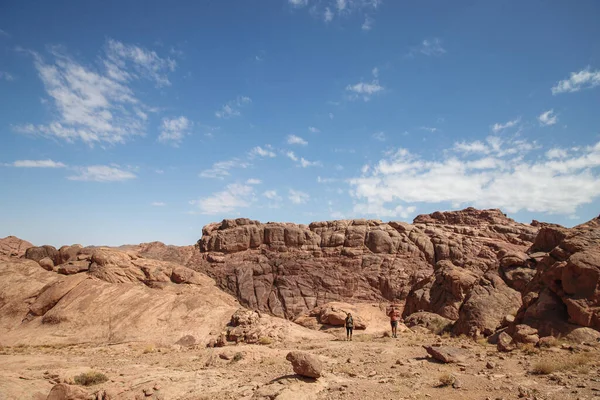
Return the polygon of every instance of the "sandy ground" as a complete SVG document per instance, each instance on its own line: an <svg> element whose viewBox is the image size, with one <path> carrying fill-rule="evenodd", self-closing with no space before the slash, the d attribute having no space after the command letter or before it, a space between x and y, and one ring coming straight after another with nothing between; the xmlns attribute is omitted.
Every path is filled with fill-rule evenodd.
<svg viewBox="0 0 600 400"><path fill-rule="evenodd" d="M5 347L0 349L0 399L45 399L55 381L71 382L76 375L92 370L104 373L110 381L85 388L91 394L105 389L117 399L293 399L515 399L520 398L553 399L600 399L600 352L596 347L583 345L572 349L557 347L542 350L530 348L516 350L511 353L499 353L494 346L475 342L466 338L443 338L427 333L402 332L396 340L379 334L358 333L352 342L344 341L341 330L335 330L329 339L307 340L292 344L274 343L263 345L233 345L220 348L183 348L178 346L160 347L146 343L134 343L113 345L33 346ZM315 381L302 378L294 374L291 365L284 359L289 350L301 350L317 355L324 364L323 376ZM469 358L461 364L443 364L431 359L421 345L439 342L463 349ZM569 369L544 375L532 373L535 366L541 362L545 365L567 360L575 357L586 359ZM454 386L440 386L440 380L450 376L457 380Z"/></svg>

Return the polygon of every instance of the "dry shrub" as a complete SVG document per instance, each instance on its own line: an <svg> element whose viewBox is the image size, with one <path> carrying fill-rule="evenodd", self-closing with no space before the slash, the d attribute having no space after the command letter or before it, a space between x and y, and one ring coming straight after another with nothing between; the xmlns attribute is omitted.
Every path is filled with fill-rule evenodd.
<svg viewBox="0 0 600 400"><path fill-rule="evenodd" d="M439 382L438 387L444 387L453 385L455 383L456 379L453 375L448 373L443 373L439 378Z"/></svg>
<svg viewBox="0 0 600 400"><path fill-rule="evenodd" d="M155 348L154 345L148 345L144 348L143 353L144 354L146 354L155 352Z"/></svg>
<svg viewBox="0 0 600 400"><path fill-rule="evenodd" d="M428 329L433 333L437 335L440 335L447 332L448 332L449 335L449 330L452 328L453 324L452 322L445 322L441 320L434 320L429 324Z"/></svg>
<svg viewBox="0 0 600 400"><path fill-rule="evenodd" d="M50 314L50 315L47 314L42 317L41 323L42 321L42 324L55 325L67 321L67 318Z"/></svg>
<svg viewBox="0 0 600 400"><path fill-rule="evenodd" d="M108 381L108 377L102 373L95 371L88 371L90 372L83 373L74 377L74 382L79 385L85 386L89 386L99 384Z"/></svg>
<svg viewBox="0 0 600 400"><path fill-rule="evenodd" d="M519 350L528 355L534 355L538 353L540 349L537 349L533 343L518 343L517 346Z"/></svg>
<svg viewBox="0 0 600 400"><path fill-rule="evenodd" d="M535 374L540 374L545 375L560 371L577 370L580 372L585 372L588 370L587 365L595 359L592 353L581 353L555 359L553 358L545 358L538 361L533 367L532 372Z"/></svg>
<svg viewBox="0 0 600 400"><path fill-rule="evenodd" d="M267 336L264 336L259 338L258 343L262 345L268 345L273 343L273 341L271 338Z"/></svg>
<svg viewBox="0 0 600 400"><path fill-rule="evenodd" d="M232 362L237 362L243 359L243 353L239 352L236 352L232 359Z"/></svg>

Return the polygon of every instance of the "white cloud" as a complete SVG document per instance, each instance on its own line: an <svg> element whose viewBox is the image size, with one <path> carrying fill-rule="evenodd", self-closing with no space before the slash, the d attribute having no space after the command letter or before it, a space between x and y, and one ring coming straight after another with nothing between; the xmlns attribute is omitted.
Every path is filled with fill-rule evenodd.
<svg viewBox="0 0 600 400"><path fill-rule="evenodd" d="M554 148L549 150L546 152L546 157L550 159L560 158L565 158L568 156L568 152L566 150L558 148Z"/></svg>
<svg viewBox="0 0 600 400"><path fill-rule="evenodd" d="M257 185L262 183L263 182L259 179L251 178L246 181L246 184L251 185Z"/></svg>
<svg viewBox="0 0 600 400"><path fill-rule="evenodd" d="M311 132L314 133L318 133L321 131L318 128L311 126L307 129Z"/></svg>
<svg viewBox="0 0 600 400"><path fill-rule="evenodd" d="M256 156L263 157L268 157L273 158L277 156L268 144L265 149L259 146L254 147L249 153L250 157L258 157Z"/></svg>
<svg viewBox="0 0 600 400"><path fill-rule="evenodd" d="M262 195L271 200L281 200L282 198L278 195L276 190L268 190L263 193L264 194Z"/></svg>
<svg viewBox="0 0 600 400"><path fill-rule="evenodd" d="M167 86L171 85L166 72L173 72L177 66L176 61L169 58L162 58L157 55L156 52L132 45L128 45L115 40L109 39L106 46L105 50L107 58L104 62L106 68L109 76L113 79L120 81L127 81L134 77L140 76L155 82L157 86ZM131 72L124 70L128 65L132 67L133 71Z"/></svg>
<svg viewBox="0 0 600 400"><path fill-rule="evenodd" d="M289 3L295 7L303 7L307 5L308 4L308 0L288 0Z"/></svg>
<svg viewBox="0 0 600 400"><path fill-rule="evenodd" d="M286 151L286 156L292 160L294 161L298 161L298 158L293 151L288 151L287 153Z"/></svg>
<svg viewBox="0 0 600 400"><path fill-rule="evenodd" d="M538 118L539 121L542 126L548 126L556 124L558 120L557 116L554 113L553 109L551 109L541 114Z"/></svg>
<svg viewBox="0 0 600 400"><path fill-rule="evenodd" d="M372 75L375 77L373 78L378 78L379 74L379 69L376 67L375 66L372 70Z"/></svg>
<svg viewBox="0 0 600 400"><path fill-rule="evenodd" d="M429 132L434 133L438 131L438 128L432 127L423 126L419 127L420 130L424 130Z"/></svg>
<svg viewBox="0 0 600 400"><path fill-rule="evenodd" d="M291 202L295 204L301 204L305 203L309 201L310 197L307 193L301 191L297 191L292 189L289 189L288 197Z"/></svg>
<svg viewBox="0 0 600 400"><path fill-rule="evenodd" d="M237 158L235 158L230 160L217 162L213 164L212 168L205 170L200 172L199 176L205 178L213 178L222 179L225 177L230 175L230 170L234 168L246 168L250 166L250 164Z"/></svg>
<svg viewBox="0 0 600 400"><path fill-rule="evenodd" d="M336 0L336 4L338 11L339 12L340 12L346 9L347 5L347 1L345 0Z"/></svg>
<svg viewBox="0 0 600 400"><path fill-rule="evenodd" d="M514 127L516 125L520 122L520 118L517 118L517 119L509 121L503 124L497 123L495 123L491 128L493 133L497 133L503 130Z"/></svg>
<svg viewBox="0 0 600 400"><path fill-rule="evenodd" d="M193 125L193 123L183 116L171 119L167 118L163 118L162 123L160 129L160 134L158 140L163 143L170 143L175 146L178 146L186 135L190 134L189 130Z"/></svg>
<svg viewBox="0 0 600 400"><path fill-rule="evenodd" d="M189 203L197 206L202 214L214 215L217 214L229 214L234 213L237 209L250 207L251 203L255 200L254 191L253 187L249 185L237 184L228 184L225 189L225 190L215 193L211 196L192 201Z"/></svg>
<svg viewBox="0 0 600 400"><path fill-rule="evenodd" d="M321 162L319 161L311 161L304 159L306 158L301 157L300 160L300 166L303 168L311 167L315 167L322 166Z"/></svg>
<svg viewBox="0 0 600 400"><path fill-rule="evenodd" d="M289 144L307 145L308 143L307 141L298 136L294 135L288 135L287 142Z"/></svg>
<svg viewBox="0 0 600 400"><path fill-rule="evenodd" d="M536 144L520 140L502 140L496 137L489 137L485 146L478 145L477 151L483 154L473 159L472 154L467 158L458 156L451 149L446 157L434 160L427 160L404 149L388 156L364 171L362 176L350 180L352 194L357 201L355 208L356 212L384 215L396 215L411 214L406 203L451 203L453 207L472 206L483 208L500 208L509 212L517 212L522 210L570 215L581 205L590 203L600 195L600 143L579 150L575 155L553 150L547 153L548 158L531 157L528 161L524 155L538 148Z"/></svg>
<svg viewBox="0 0 600 400"><path fill-rule="evenodd" d="M325 22L329 22L333 19L334 15L334 14L330 9L329 7L326 7L324 12L323 17Z"/></svg>
<svg viewBox="0 0 600 400"><path fill-rule="evenodd" d="M14 76L13 75L9 73L4 71L0 71L0 80L4 79L4 80L8 81L12 81L14 80Z"/></svg>
<svg viewBox="0 0 600 400"><path fill-rule="evenodd" d="M442 46L442 41L438 38L433 38L431 39L427 39L423 40L419 46L412 48L410 52L409 51L409 56L414 56L417 52L427 56L441 56L447 52Z"/></svg>
<svg viewBox="0 0 600 400"><path fill-rule="evenodd" d="M319 175L317 178L317 183L322 183L324 184L337 182L337 179L333 178L321 178Z"/></svg>
<svg viewBox="0 0 600 400"><path fill-rule="evenodd" d="M412 206L406 207L402 205L399 205L392 209L385 208L382 203L378 202L367 202L365 203L356 204L353 209L354 212L360 215L374 215L380 217L394 218L399 217L406 219L410 217L416 210L416 207Z"/></svg>
<svg viewBox="0 0 600 400"><path fill-rule="evenodd" d="M244 96L239 96L234 100L230 101L222 106L221 110L215 112L215 116L219 118L227 119L228 118L241 116L240 108L253 102L250 97Z"/></svg>
<svg viewBox="0 0 600 400"><path fill-rule="evenodd" d="M157 207L162 207L166 206L166 203L162 202L152 202L151 205Z"/></svg>
<svg viewBox="0 0 600 400"><path fill-rule="evenodd" d="M124 143L128 138L145 135L146 111L153 111L136 98L130 83L143 78L153 80L159 86L168 84L167 74L173 70L176 64L168 59L162 59L153 52L134 46L129 46L110 39L105 47L105 56L99 58L105 67L105 71L95 70L79 63L57 48L51 49L51 62L47 62L36 52L28 52L34 58L34 64L43 83L47 94L53 102L58 118L46 125L38 125L28 124L16 126L15 130L22 133L35 134L57 138L70 142L80 140L90 145L97 143Z"/></svg>
<svg viewBox="0 0 600 400"><path fill-rule="evenodd" d="M551 90L554 95L562 93L575 92L585 89L594 88L592 87L600 86L600 70L592 71L589 66L586 68L577 72L572 72L569 78L558 82Z"/></svg>
<svg viewBox="0 0 600 400"><path fill-rule="evenodd" d="M19 167L26 168L63 168L67 166L61 162L56 162L50 159L45 160L19 160L15 161L11 164L7 164L7 166Z"/></svg>
<svg viewBox="0 0 600 400"><path fill-rule="evenodd" d="M377 78L370 83L360 82L353 85L347 85L346 90L352 93L351 99L355 99L362 95L363 101L369 101L372 96L381 92L386 88L380 85Z"/></svg>
<svg viewBox="0 0 600 400"><path fill-rule="evenodd" d="M129 171L122 170L117 166L95 165L94 166L78 167L78 175L69 176L68 180L85 181L108 182L129 180L136 178L136 175Z"/></svg>
<svg viewBox="0 0 600 400"><path fill-rule="evenodd" d="M367 31L371 30L373 26L374 22L373 18L366 14L365 19L361 27L362 30Z"/></svg>
<svg viewBox="0 0 600 400"><path fill-rule="evenodd" d="M487 145L480 141L475 141L473 142L463 142L455 143L454 150L465 153L482 153L486 154L490 151Z"/></svg>
<svg viewBox="0 0 600 400"><path fill-rule="evenodd" d="M382 141L382 142L386 140L386 136L384 132L375 132L377 133L373 133L372 136L375 140Z"/></svg>

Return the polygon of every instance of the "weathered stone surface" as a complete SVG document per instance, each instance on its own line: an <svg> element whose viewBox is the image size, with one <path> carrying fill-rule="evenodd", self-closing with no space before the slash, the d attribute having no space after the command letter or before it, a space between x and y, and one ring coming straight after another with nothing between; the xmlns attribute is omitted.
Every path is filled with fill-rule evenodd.
<svg viewBox="0 0 600 400"><path fill-rule="evenodd" d="M450 329L454 321L443 317L437 314L428 312L417 312L408 316L404 321L405 325L410 328L417 326L421 326L426 328L434 333L439 334Z"/></svg>
<svg viewBox="0 0 600 400"><path fill-rule="evenodd" d="M38 262L41 267L48 271L52 271L54 267L54 262L49 257L45 257Z"/></svg>
<svg viewBox="0 0 600 400"><path fill-rule="evenodd" d="M54 386L51 390L46 400L88 400L89 396L88 392L78 386L70 385L63 383L59 383Z"/></svg>
<svg viewBox="0 0 600 400"><path fill-rule="evenodd" d="M70 275L76 274L78 273L87 271L89 269L90 265L89 261L81 260L83 261L70 261L57 267L57 271L59 274Z"/></svg>
<svg viewBox="0 0 600 400"><path fill-rule="evenodd" d="M322 364L320 360L315 356L311 354L305 352L297 351L292 351L287 354L286 359L291 362L294 372L299 375L311 378L319 378L322 373Z"/></svg>
<svg viewBox="0 0 600 400"><path fill-rule="evenodd" d="M287 318L295 318L307 314L314 308L332 301L351 303L366 301L396 301L408 297L407 314L421 310L431 311L454 320L458 319L459 309L470 290L485 272L498 269L498 254L523 253L530 247L538 228L514 222L498 210L478 210L469 208L461 211L443 212L418 216L412 225L402 222L385 223L378 220L346 220L314 222L307 226L287 223L263 223L242 218L206 225L197 246L200 251L189 259L187 265L214 278L219 286L234 295L247 307ZM431 277L435 267L436 275Z"/></svg>
<svg viewBox="0 0 600 400"><path fill-rule="evenodd" d="M569 229L557 226L544 226L529 251L532 257L537 252L536 263L537 273L523 293L523 304L517 315L516 323L530 326L538 330L540 336L557 335L565 336L578 327L589 327L598 330L600 326L600 218L596 218L588 222ZM549 253L545 256L538 251Z"/></svg>
<svg viewBox="0 0 600 400"><path fill-rule="evenodd" d="M465 350L458 348L447 346L423 346L430 355L435 359L444 363L457 363L464 362L468 359L468 354Z"/></svg>
<svg viewBox="0 0 600 400"><path fill-rule="evenodd" d="M30 259L37 262L44 258L49 258L53 261L55 265L60 264L59 253L54 246L45 245L44 246L34 247L29 247L25 252L25 258Z"/></svg>
<svg viewBox="0 0 600 400"><path fill-rule="evenodd" d="M345 326L345 320L348 313L352 314L354 325L354 329L359 330L363 330L367 328L367 324L361 316L356 307L350 304L339 302L331 302L322 306L316 307L306 315L301 315L293 321L299 324L312 329L319 329L322 325L331 326Z"/></svg>
<svg viewBox="0 0 600 400"><path fill-rule="evenodd" d="M501 332L497 340L497 347L498 351L505 352L509 352L515 349L515 345L514 345L512 337L507 333L505 332Z"/></svg>
<svg viewBox="0 0 600 400"><path fill-rule="evenodd" d="M0 255L11 257L23 257L27 249L34 246L30 242L20 239L14 236L7 236L7 237L0 239Z"/></svg>

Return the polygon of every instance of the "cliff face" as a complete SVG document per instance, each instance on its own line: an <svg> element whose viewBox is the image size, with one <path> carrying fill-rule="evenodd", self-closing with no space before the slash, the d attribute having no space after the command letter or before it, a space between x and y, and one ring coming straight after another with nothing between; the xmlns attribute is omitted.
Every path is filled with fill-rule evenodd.
<svg viewBox="0 0 600 400"><path fill-rule="evenodd" d="M262 223L243 218L207 225L197 245L200 251L191 258L188 265L213 277L222 288L233 294L245 305L251 308L270 312L274 315L291 318L332 300L349 302L405 299L415 284L433 275L435 265L446 262L479 275L498 269L498 256L511 252L523 252L531 246L539 228L518 223L508 218L499 210L478 210L470 208L461 211L443 212L417 216L412 224L401 222L382 222L378 220L346 220L315 222L307 226L287 223Z"/></svg>

